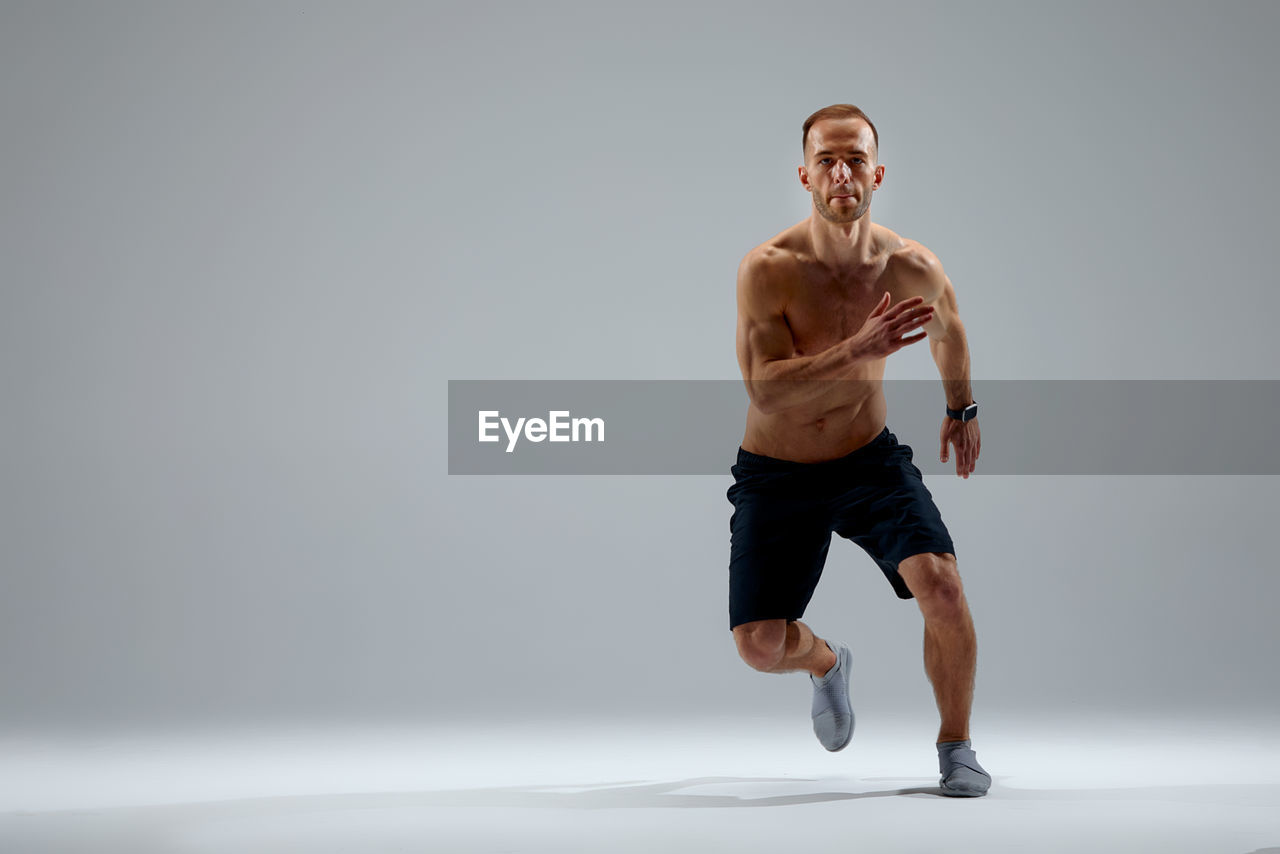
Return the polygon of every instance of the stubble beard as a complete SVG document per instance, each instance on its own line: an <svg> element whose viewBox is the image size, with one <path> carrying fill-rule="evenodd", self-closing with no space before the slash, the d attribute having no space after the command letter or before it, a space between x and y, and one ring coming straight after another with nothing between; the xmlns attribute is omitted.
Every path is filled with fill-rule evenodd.
<svg viewBox="0 0 1280 854"><path fill-rule="evenodd" d="M824 219L835 224L846 224L854 221L866 214L869 209L871 201L871 196L870 192L853 211L846 213L837 212L829 206L819 192L815 190L812 194L815 208Z"/></svg>

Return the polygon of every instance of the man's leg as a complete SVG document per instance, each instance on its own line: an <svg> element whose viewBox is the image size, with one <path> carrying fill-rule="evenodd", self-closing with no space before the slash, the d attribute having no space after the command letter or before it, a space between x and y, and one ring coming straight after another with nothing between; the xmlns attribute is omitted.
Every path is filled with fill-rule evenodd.
<svg viewBox="0 0 1280 854"><path fill-rule="evenodd" d="M784 618L743 623L733 628L733 634L740 656L750 666L763 672L776 673L806 671L819 679L836 665L836 655L825 642L815 636L808 626L798 621L788 623Z"/></svg>
<svg viewBox="0 0 1280 854"><path fill-rule="evenodd" d="M918 602L925 619L925 668L933 686L941 720L937 745L942 794L955 797L977 797L987 794L992 779L978 761L969 739L968 726L973 694L976 668L976 637L953 554L946 553L924 553L900 561L899 572Z"/></svg>
<svg viewBox="0 0 1280 854"><path fill-rule="evenodd" d="M901 560L899 574L917 600L925 621L924 654L926 672L933 686L940 717L939 743L969 740L969 724L976 670L976 635L953 554L923 553Z"/></svg>
<svg viewBox="0 0 1280 854"><path fill-rule="evenodd" d="M809 673L814 692L811 713L815 735L824 748L833 752L843 749L850 741L856 723L849 699L850 654L846 646L838 642L830 644L815 636L805 624L777 619L748 622L734 627L734 635L741 657L755 669L771 673L805 671Z"/></svg>

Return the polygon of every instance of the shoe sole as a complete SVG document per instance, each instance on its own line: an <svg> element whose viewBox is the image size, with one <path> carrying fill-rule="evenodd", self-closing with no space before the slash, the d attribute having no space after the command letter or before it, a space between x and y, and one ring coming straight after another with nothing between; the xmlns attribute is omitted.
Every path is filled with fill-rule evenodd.
<svg viewBox="0 0 1280 854"><path fill-rule="evenodd" d="M959 797L968 798L981 797L986 795L987 791L979 792L974 792L949 788L944 786L940 786L942 794L949 797Z"/></svg>

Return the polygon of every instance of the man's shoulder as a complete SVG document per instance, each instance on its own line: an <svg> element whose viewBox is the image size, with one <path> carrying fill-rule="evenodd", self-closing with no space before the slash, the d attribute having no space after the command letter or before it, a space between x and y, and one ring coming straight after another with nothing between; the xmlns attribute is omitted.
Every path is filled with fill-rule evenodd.
<svg viewBox="0 0 1280 854"><path fill-rule="evenodd" d="M765 243L751 249L742 259L739 269L741 274L746 274L756 278L769 276L779 271L789 264L794 263L794 255L787 250L771 243Z"/></svg>
<svg viewBox="0 0 1280 854"><path fill-rule="evenodd" d="M919 242L908 238L899 238L901 245L896 247L890 254L887 271L904 289L904 294L913 295L918 294L927 296L939 292L945 287L946 277L938 257L930 249Z"/></svg>
<svg viewBox="0 0 1280 854"><path fill-rule="evenodd" d="M773 306L785 303L784 284L787 278L784 272L788 264L785 251L766 243L754 248L745 255L740 265L736 285L740 306Z"/></svg>
<svg viewBox="0 0 1280 854"><path fill-rule="evenodd" d="M941 270L941 264L935 253L918 241L894 235L898 244L892 250L890 254L890 263L905 273L913 273L917 275L926 275Z"/></svg>
<svg viewBox="0 0 1280 854"><path fill-rule="evenodd" d="M762 280L771 280L794 268L799 258L795 247L777 236L770 239L751 249L742 259L739 269L739 275Z"/></svg>
<svg viewBox="0 0 1280 854"><path fill-rule="evenodd" d="M744 273L756 277L763 277L767 278L794 267L800 261L804 250L798 225L788 228L748 251L740 263L740 274Z"/></svg>
<svg viewBox="0 0 1280 854"><path fill-rule="evenodd" d="M737 291L740 305L780 308L788 304L792 293L792 283L796 278L802 263L803 247L799 245L794 234L789 229L755 247L745 254L740 264L737 280Z"/></svg>

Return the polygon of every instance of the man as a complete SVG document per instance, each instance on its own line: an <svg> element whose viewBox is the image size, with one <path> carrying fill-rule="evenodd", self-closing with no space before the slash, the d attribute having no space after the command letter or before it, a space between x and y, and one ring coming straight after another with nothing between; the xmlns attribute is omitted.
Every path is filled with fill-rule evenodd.
<svg viewBox="0 0 1280 854"><path fill-rule="evenodd" d="M870 221L871 195L883 182L884 166L878 163L878 133L868 117L854 105L841 104L818 110L803 125L800 183L812 196L812 215L747 253L738 271L737 353L750 400L745 431L727 497L731 500L730 625L740 656L753 668L770 673L808 671L813 685L812 727L824 747L835 752L848 744L855 724L848 689L851 654L845 643L821 640L800 619L820 578L833 532L858 544L876 561L900 599L916 598L925 622L924 657L941 718L937 744L943 793L954 796L983 796L991 781L972 750L968 729L976 666L976 640L950 537L911 453L888 429L882 382L886 356L926 337L942 377L947 407L940 434L942 462L954 451L957 476L972 474L981 447L975 404L970 392L968 348L952 285L932 251Z"/></svg>

